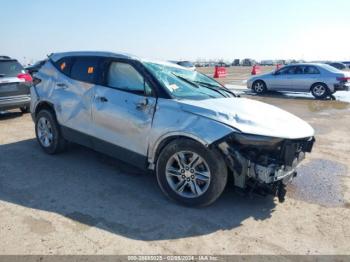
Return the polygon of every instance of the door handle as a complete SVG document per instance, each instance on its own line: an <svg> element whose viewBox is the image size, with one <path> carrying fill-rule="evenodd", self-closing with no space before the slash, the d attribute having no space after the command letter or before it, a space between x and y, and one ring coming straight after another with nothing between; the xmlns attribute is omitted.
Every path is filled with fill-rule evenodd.
<svg viewBox="0 0 350 262"><path fill-rule="evenodd" d="M104 103L109 101L108 100L106 97L104 97L96 96L96 100L97 100Z"/></svg>
<svg viewBox="0 0 350 262"><path fill-rule="evenodd" d="M64 83L57 83L56 85L61 88L64 89L68 88L68 86Z"/></svg>

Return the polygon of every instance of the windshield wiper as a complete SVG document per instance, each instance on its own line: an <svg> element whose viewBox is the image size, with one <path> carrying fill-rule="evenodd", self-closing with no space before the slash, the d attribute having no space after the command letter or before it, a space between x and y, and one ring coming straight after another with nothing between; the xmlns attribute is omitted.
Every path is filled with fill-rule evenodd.
<svg viewBox="0 0 350 262"><path fill-rule="evenodd" d="M222 89L226 92L229 93L235 97L237 97L237 95L233 92L227 88L223 86L219 86L205 82L199 81L195 81L193 82L197 83L201 85L204 85L209 88L213 90L218 90ZM209 87L214 87L212 88Z"/></svg>
<svg viewBox="0 0 350 262"><path fill-rule="evenodd" d="M0 74L0 77L5 77L5 74Z"/></svg>
<svg viewBox="0 0 350 262"><path fill-rule="evenodd" d="M203 86L207 88L216 92L225 97L227 97L227 95L223 94L218 88L214 88L215 85L211 85L211 84L205 82L195 81L190 80L186 78L173 73L171 73L180 79L188 83L197 88L200 88L198 87ZM228 91L227 92L233 94L235 96L232 92ZM226 89L224 90L226 91Z"/></svg>
<svg viewBox="0 0 350 262"><path fill-rule="evenodd" d="M173 75L186 82L197 88L199 88L199 85L192 81L186 78L173 73L172 73Z"/></svg>
<svg viewBox="0 0 350 262"><path fill-rule="evenodd" d="M197 88L200 88L200 86L194 82L188 79L181 76L177 75L173 73L171 73L175 76L184 81ZM212 98L215 98L215 96L210 95L199 91L199 93L203 94Z"/></svg>

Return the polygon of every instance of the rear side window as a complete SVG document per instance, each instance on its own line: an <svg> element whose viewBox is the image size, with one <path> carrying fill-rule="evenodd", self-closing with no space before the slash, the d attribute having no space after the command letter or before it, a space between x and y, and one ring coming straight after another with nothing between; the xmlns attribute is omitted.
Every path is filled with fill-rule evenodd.
<svg viewBox="0 0 350 262"><path fill-rule="evenodd" d="M15 77L19 74L24 73L24 70L21 64L20 64L15 60L6 60L4 61L0 61L0 75L3 76L7 77L5 76Z"/></svg>
<svg viewBox="0 0 350 262"><path fill-rule="evenodd" d="M57 69L64 74L68 76L70 76L70 72L72 67L72 63L73 59L70 57L66 57L59 60L55 63L54 63Z"/></svg>
<svg viewBox="0 0 350 262"><path fill-rule="evenodd" d="M96 83L97 79L97 76L100 58L94 57L76 57L74 63L73 63L70 75L73 79L89 83Z"/></svg>
<svg viewBox="0 0 350 262"><path fill-rule="evenodd" d="M304 70L304 74L320 74L319 70L315 67L313 66L306 66Z"/></svg>

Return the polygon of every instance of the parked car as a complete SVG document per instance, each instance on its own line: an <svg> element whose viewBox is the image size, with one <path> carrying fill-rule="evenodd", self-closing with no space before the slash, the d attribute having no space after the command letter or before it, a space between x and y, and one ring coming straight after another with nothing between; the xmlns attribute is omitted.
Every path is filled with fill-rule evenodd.
<svg viewBox="0 0 350 262"><path fill-rule="evenodd" d="M335 68L340 70L344 70L348 68L347 67L345 64L338 62L328 62L325 64L327 64Z"/></svg>
<svg viewBox="0 0 350 262"><path fill-rule="evenodd" d="M232 62L232 66L240 66L240 59L234 59L233 64Z"/></svg>
<svg viewBox="0 0 350 262"><path fill-rule="evenodd" d="M29 112L30 98L30 88L32 81L31 75L27 74L22 66L18 61L7 56L0 56L0 111L19 108L23 113Z"/></svg>
<svg viewBox="0 0 350 262"><path fill-rule="evenodd" d="M241 62L243 67L244 66L252 66L257 63L252 59L247 58L245 60L244 58Z"/></svg>
<svg viewBox="0 0 350 262"><path fill-rule="evenodd" d="M195 71L196 69L196 68L192 62L188 61L171 61L171 62L186 68L190 70Z"/></svg>
<svg viewBox="0 0 350 262"><path fill-rule="evenodd" d="M31 110L38 142L46 153L53 154L63 151L69 141L78 143L112 156L141 168L154 170L160 187L168 197L188 206L201 206L213 203L223 192L229 175L233 176L235 185L242 188L253 187L261 187L278 196L282 202L285 192L285 185L294 177L296 168L307 152L311 152L314 140L314 130L310 125L297 117L278 108L261 102L238 97L215 80L205 75L168 62L155 62L121 54L98 52L69 52L52 54L49 59L36 75L37 80L31 91L32 97Z"/></svg>
<svg viewBox="0 0 350 262"><path fill-rule="evenodd" d="M25 70L31 75L32 75L37 72L38 72L41 67L42 66L44 65L47 60L48 59L43 59L45 60L41 60L37 62L32 65L26 67Z"/></svg>
<svg viewBox="0 0 350 262"><path fill-rule="evenodd" d="M350 68L350 61L343 61L345 62L341 62L346 65L349 70Z"/></svg>
<svg viewBox="0 0 350 262"><path fill-rule="evenodd" d="M314 97L318 99L322 99L340 90L349 91L350 82L349 84L350 77L350 73L339 70L327 64L306 63L302 64L294 64L283 67L277 71L252 77L247 82L247 87L251 89L256 93L261 94L269 90L301 92L311 92Z"/></svg>
<svg viewBox="0 0 350 262"><path fill-rule="evenodd" d="M228 64L224 62L218 62L218 64L217 62L215 66L222 67L230 67L230 64Z"/></svg>

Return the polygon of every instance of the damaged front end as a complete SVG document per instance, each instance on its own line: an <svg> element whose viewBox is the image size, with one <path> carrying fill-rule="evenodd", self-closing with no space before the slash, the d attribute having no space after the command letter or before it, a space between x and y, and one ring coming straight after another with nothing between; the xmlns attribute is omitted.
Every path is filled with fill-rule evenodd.
<svg viewBox="0 0 350 262"><path fill-rule="evenodd" d="M228 167L233 172L235 186L244 189L248 189L252 192L257 191L264 194L268 193L277 196L280 202L283 202L286 192L285 186L296 176L296 168L305 157L306 152L311 152L315 140L314 137L310 137L298 139L287 139L270 137L236 133L227 136L216 143L225 156Z"/></svg>

